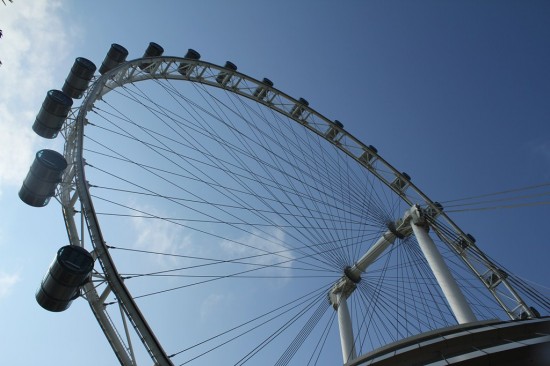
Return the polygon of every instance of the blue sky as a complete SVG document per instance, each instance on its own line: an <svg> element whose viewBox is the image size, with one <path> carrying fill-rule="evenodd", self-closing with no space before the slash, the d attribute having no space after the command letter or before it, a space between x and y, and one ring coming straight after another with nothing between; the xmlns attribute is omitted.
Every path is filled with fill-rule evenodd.
<svg viewBox="0 0 550 366"><path fill-rule="evenodd" d="M165 55L183 56L189 47L200 52L203 59L220 65L231 59L242 72L260 79L266 76L290 96L306 98L312 107L332 119L341 120L349 132L365 143L375 145L382 156L399 170L407 172L418 187L434 200L444 201L542 184L550 182L550 3L546 1L309 1L297 2L209 1L199 2L95 1L92 5L82 2L36 0L15 2L0 8L0 27L5 35L0 41L0 150L0 205L4 208L0 225L0 322L5 339L0 348L1 363L13 365L41 364L78 365L116 364L115 359L85 302L77 300L67 312L53 315L42 310L34 301L34 293L56 250L67 242L59 205L54 202L39 210L24 205L16 195L36 151L42 148L61 149L61 140L44 141L32 134L31 125L47 91L61 86L76 56L87 57L99 65L112 42L121 43L131 52L129 58L139 58L151 40L164 46ZM547 204L505 209L457 212L451 216L466 231L473 234L484 251L518 275L549 288L547 221L550 209ZM543 194L529 202L550 202ZM547 187L533 192L548 193ZM516 195L534 193L527 190Z"/></svg>

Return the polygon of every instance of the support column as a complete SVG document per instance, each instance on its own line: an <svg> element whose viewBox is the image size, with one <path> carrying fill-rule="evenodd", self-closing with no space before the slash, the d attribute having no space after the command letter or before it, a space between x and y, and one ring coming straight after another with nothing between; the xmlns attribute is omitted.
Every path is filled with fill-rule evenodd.
<svg viewBox="0 0 550 366"><path fill-rule="evenodd" d="M347 299L341 293L337 295L338 306L337 310L339 329L341 341L341 345L343 360L344 365L357 357L354 342L353 332L350 314L347 304Z"/></svg>
<svg viewBox="0 0 550 366"><path fill-rule="evenodd" d="M403 238L410 234L409 224L404 222L404 220L398 220L397 222L388 224L388 229L369 249L353 266L345 268L343 276L334 285L329 292L329 300L335 310L337 311L343 360L344 364L356 358L356 352L354 339L351 319L347 304L347 300L355 290L357 285L361 280L361 276L368 266L378 259L381 254L394 242L396 238Z"/></svg>
<svg viewBox="0 0 550 366"><path fill-rule="evenodd" d="M467 301L452 275L444 260L430 236L429 237L427 227L422 213L419 207L415 206L411 210L412 221L411 226L420 247L430 267L450 306L453 313L460 324L472 322L477 320Z"/></svg>

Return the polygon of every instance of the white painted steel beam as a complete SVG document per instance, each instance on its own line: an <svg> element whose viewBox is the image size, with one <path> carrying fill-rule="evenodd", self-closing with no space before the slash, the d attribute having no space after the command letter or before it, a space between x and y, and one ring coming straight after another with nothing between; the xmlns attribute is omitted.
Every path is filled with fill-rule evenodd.
<svg viewBox="0 0 550 366"><path fill-rule="evenodd" d="M459 324L463 324L476 321L477 320L465 297L451 273L442 256L428 233L427 226L424 220L423 215L418 206L414 206L411 210L411 227L418 242L419 246L423 253L434 275L446 298L449 305Z"/></svg>

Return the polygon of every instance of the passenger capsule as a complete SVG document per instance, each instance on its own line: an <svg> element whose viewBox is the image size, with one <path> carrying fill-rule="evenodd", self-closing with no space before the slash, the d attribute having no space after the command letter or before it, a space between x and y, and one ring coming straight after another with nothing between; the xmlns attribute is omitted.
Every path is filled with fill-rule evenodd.
<svg viewBox="0 0 550 366"><path fill-rule="evenodd" d="M378 152L378 151L374 146L370 145L369 144L368 149L365 149L361 156L360 155L359 160L368 165L372 164L376 157L375 154L379 153Z"/></svg>
<svg viewBox="0 0 550 366"><path fill-rule="evenodd" d="M296 118L300 118L305 109L309 104L309 102L303 98L299 98L299 99L298 103L294 105L290 112L291 116L292 116Z"/></svg>
<svg viewBox="0 0 550 366"><path fill-rule="evenodd" d="M225 69L230 70L230 72L224 71L225 70L220 71L216 78L216 81L220 84L224 86L227 85L231 77L232 73L232 72L237 70L237 66L233 63L229 61L228 60L225 64Z"/></svg>
<svg viewBox="0 0 550 366"><path fill-rule="evenodd" d="M334 124L337 127L330 126L328 130L325 133L326 138L330 140L331 140L335 139L338 134L339 134L340 130L344 128L343 124L340 121L336 120L335 119Z"/></svg>
<svg viewBox="0 0 550 366"><path fill-rule="evenodd" d="M93 62L83 57L78 57L75 61L68 76L65 81L62 90L67 95L72 98L79 99L82 97L90 82L97 68Z"/></svg>
<svg viewBox="0 0 550 366"><path fill-rule="evenodd" d="M74 101L65 93L59 90L49 90L43 102L39 112L32 127L33 131L43 138L52 139L56 137L61 129L65 120L68 115Z"/></svg>
<svg viewBox="0 0 550 366"><path fill-rule="evenodd" d="M39 305L48 311L57 312L66 310L71 304L73 300L79 296L80 292L80 288L88 279L93 268L94 262L92 255L82 247L67 245L58 250L57 254L44 277L36 294L36 299Z"/></svg>
<svg viewBox="0 0 550 366"><path fill-rule="evenodd" d="M103 75L107 72L125 61L128 54L128 50L124 47L118 44L113 43L110 48L98 72Z"/></svg>
<svg viewBox="0 0 550 366"><path fill-rule="evenodd" d="M181 62L178 68L178 72L184 76L186 76L190 74L194 65L185 62ZM187 59L194 60L199 60L201 56L200 53L192 49L189 49L184 57Z"/></svg>
<svg viewBox="0 0 550 366"><path fill-rule="evenodd" d="M155 57L160 56L162 55L164 51L163 47L158 44L154 42L150 42L143 56L143 58ZM140 69L143 70L148 68L151 64L152 63L141 63L143 64L139 65Z"/></svg>
<svg viewBox="0 0 550 366"><path fill-rule="evenodd" d="M396 176L394 180L390 185L398 190L402 192L409 186L411 178L407 173L403 172L401 174L397 175Z"/></svg>
<svg viewBox="0 0 550 366"><path fill-rule="evenodd" d="M259 99L259 100L263 100L267 95L268 91L268 88L273 87L274 84L270 79L264 78L262 82L265 86L259 85L253 93L253 96Z"/></svg>
<svg viewBox="0 0 550 366"><path fill-rule="evenodd" d="M68 164L63 156L59 153L55 151L46 149L38 151L34 160L19 192L20 199L27 204L34 207L42 207L47 205L51 197L55 196L55 189L62 179L62 175Z"/></svg>

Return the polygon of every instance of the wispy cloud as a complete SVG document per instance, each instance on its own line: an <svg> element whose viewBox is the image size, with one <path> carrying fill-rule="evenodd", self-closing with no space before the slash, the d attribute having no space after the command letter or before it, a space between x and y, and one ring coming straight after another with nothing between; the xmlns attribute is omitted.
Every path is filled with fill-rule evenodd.
<svg viewBox="0 0 550 366"><path fill-rule="evenodd" d="M209 320L213 314L219 313L219 310L222 305L228 303L227 294L217 293L212 293L207 296L202 302L200 306L200 314L201 320Z"/></svg>
<svg viewBox="0 0 550 366"><path fill-rule="evenodd" d="M550 139L545 137L541 137L535 141L531 141L528 146L531 157L531 163L534 163L540 165L539 170L541 177L546 180L550 178Z"/></svg>
<svg viewBox="0 0 550 366"><path fill-rule="evenodd" d="M249 269L265 267L257 272L267 276L280 276L281 280L277 281L279 284L287 282L292 270L292 261L294 257L291 251L284 251L284 247L277 243L285 243L285 234L281 229L273 228L266 232L262 232L255 230L248 234L244 235L233 242L226 240L221 243L221 247L228 256L233 258L255 256L259 256L250 260ZM280 255L274 254L272 255L267 253L280 253ZM269 240L264 239L269 237Z"/></svg>
<svg viewBox="0 0 550 366"><path fill-rule="evenodd" d="M20 281L20 277L18 273L8 274L9 273L0 272L0 301L7 297L10 293L13 287Z"/></svg>
<svg viewBox="0 0 550 366"><path fill-rule="evenodd" d="M3 64L0 68L0 136L0 193L5 185L19 185L27 171L34 154L37 138L31 130L31 126L48 89L61 88L59 76L54 74L59 71L59 63L67 59L70 49L70 34L67 23L62 14L63 1L47 0L17 1L4 8L0 14L0 25L4 35L0 42L0 59Z"/></svg>
<svg viewBox="0 0 550 366"><path fill-rule="evenodd" d="M170 222L158 219L154 219L133 217L132 222L136 236L136 242L135 244L137 248L167 254L181 254L185 253L189 255L192 248L192 242L191 235L187 232L183 226L176 225ZM158 258L159 264L168 265L174 262L170 257L163 256ZM152 213L158 211L152 208L139 207L139 211ZM153 214L161 217L162 215L157 212Z"/></svg>
<svg viewBox="0 0 550 366"><path fill-rule="evenodd" d="M543 161L544 161L550 165L550 139L536 143L532 146L532 150L534 154L543 159Z"/></svg>

